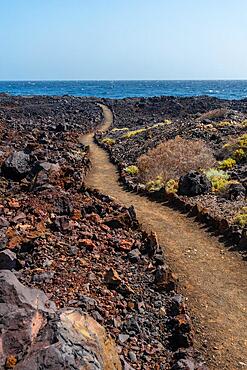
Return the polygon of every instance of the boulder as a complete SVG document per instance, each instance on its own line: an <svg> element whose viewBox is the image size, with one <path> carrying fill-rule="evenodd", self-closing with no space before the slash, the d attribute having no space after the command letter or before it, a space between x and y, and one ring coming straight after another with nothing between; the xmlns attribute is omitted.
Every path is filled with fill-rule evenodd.
<svg viewBox="0 0 247 370"><path fill-rule="evenodd" d="M42 162L36 162L32 168L32 173L35 174L36 174L41 171L52 172L52 171L57 172L61 169L60 168L59 164L50 162L46 162L44 161Z"/></svg>
<svg viewBox="0 0 247 370"><path fill-rule="evenodd" d="M72 215L73 211L73 206L70 200L66 197L60 196L62 197L58 197L55 202L56 209L56 213L61 216L64 215L68 215L68 216Z"/></svg>
<svg viewBox="0 0 247 370"><path fill-rule="evenodd" d="M205 194L211 191L212 187L211 183L205 175L201 173L194 171L192 171L183 176L179 178L178 191L179 195L194 196L204 194Z"/></svg>
<svg viewBox="0 0 247 370"><path fill-rule="evenodd" d="M246 190L244 186L240 183L234 183L230 185L228 191L228 195L229 199L233 200L238 198L243 197L246 195Z"/></svg>
<svg viewBox="0 0 247 370"><path fill-rule="evenodd" d="M120 370L121 366L115 343L106 333L105 329L87 314L78 309L64 309L57 312L54 304L50 302L42 291L25 287L20 283L11 271L0 271L0 341L1 345L0 352L0 368L15 368L15 370L44 370L48 368L52 370L86 369L99 370L103 369Z"/></svg>
<svg viewBox="0 0 247 370"><path fill-rule="evenodd" d="M155 269L155 273L154 284L156 285L157 289L162 291L163 290L167 291L171 291L175 289L176 285L177 278L175 274L173 274L168 266L168 265L165 264L161 266L159 264L156 270Z"/></svg>
<svg viewBox="0 0 247 370"><path fill-rule="evenodd" d="M28 173L29 173L31 169L30 162L30 156L22 151L15 151L6 159L2 166L2 172L5 177L12 180L19 181L26 177Z"/></svg>
<svg viewBox="0 0 247 370"><path fill-rule="evenodd" d="M130 261L135 263L136 262L140 261L141 251L140 253L139 249L136 248L132 250L128 253L128 257Z"/></svg>
<svg viewBox="0 0 247 370"><path fill-rule="evenodd" d="M55 370L84 369L101 370L105 369L114 370L120 370L121 366L115 344L106 334L105 329L86 313L82 313L79 309L71 310L64 309L45 327L47 333L42 332L37 341L36 345L31 352L27 354L23 360L16 365L15 370L33 370L48 369ZM47 340L48 335L48 344Z"/></svg>
<svg viewBox="0 0 247 370"><path fill-rule="evenodd" d="M9 249L5 249L5 250L0 251L0 270L11 270L16 268L17 263L16 254L10 250Z"/></svg>
<svg viewBox="0 0 247 370"><path fill-rule="evenodd" d="M6 304L10 307L14 306L21 307L27 307L31 309L42 311L47 313L55 311L55 304L50 301L45 294L45 293L38 289L33 289L26 287L20 283L15 274L10 271L6 270L2 270L0 273L0 304ZM0 311L1 311L1 306Z"/></svg>

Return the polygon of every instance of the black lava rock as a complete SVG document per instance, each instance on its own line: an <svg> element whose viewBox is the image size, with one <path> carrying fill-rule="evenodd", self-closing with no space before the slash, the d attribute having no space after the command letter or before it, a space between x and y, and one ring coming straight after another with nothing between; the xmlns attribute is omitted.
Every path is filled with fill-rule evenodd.
<svg viewBox="0 0 247 370"><path fill-rule="evenodd" d="M6 178L14 180L19 181L26 177L26 176L30 171L31 170L30 163L30 156L22 151L15 151L6 159L2 166L2 172L3 174Z"/></svg>
<svg viewBox="0 0 247 370"><path fill-rule="evenodd" d="M212 187L211 183L205 175L195 171L192 171L187 174L181 177L180 178L179 183L178 192L180 195L193 196L199 195L207 193L211 191Z"/></svg>
<svg viewBox="0 0 247 370"><path fill-rule="evenodd" d="M235 183L237 184L231 184L229 187L228 193L229 199L236 199L240 197L244 197L246 195L246 191L245 187L242 184L238 183L240 184Z"/></svg>

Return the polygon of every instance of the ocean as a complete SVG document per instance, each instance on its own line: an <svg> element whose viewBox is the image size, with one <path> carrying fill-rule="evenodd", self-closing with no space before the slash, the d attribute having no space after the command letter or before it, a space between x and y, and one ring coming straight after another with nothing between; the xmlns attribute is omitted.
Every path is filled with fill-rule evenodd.
<svg viewBox="0 0 247 370"><path fill-rule="evenodd" d="M204 95L217 97L223 99L240 99L247 98L247 80L217 80L205 81L193 80L189 81L181 80L161 80L157 81L147 80L141 80L139 81L0 81L0 92L7 93L14 95L53 95L92 96L106 98L144 97L161 96L199 96Z"/></svg>

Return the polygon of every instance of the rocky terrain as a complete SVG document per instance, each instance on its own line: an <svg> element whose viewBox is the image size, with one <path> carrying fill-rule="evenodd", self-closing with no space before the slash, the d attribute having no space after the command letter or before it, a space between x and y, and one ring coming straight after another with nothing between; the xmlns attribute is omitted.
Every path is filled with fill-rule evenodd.
<svg viewBox="0 0 247 370"><path fill-rule="evenodd" d="M114 127L102 136L96 136L97 141L109 151L113 162L118 164L122 180L132 189L155 195L162 196L163 200L172 199L172 203L176 203L181 207L206 221L239 246L243 250L247 249L246 231L247 219L246 208L247 160L247 100L235 101L222 100L206 97L190 98L158 97L146 99L142 98L115 100L107 100L106 102L113 112L114 118ZM215 164L199 173L182 173L187 176L182 182L182 178L171 178L169 182L162 182L162 179L154 178L148 183L143 182L139 175L138 162L143 155L148 153L159 144L179 137L191 142L200 140L207 145L215 159ZM200 181L204 182L204 186L200 186ZM179 144L176 149L179 151Z"/></svg>
<svg viewBox="0 0 247 370"><path fill-rule="evenodd" d="M203 362L193 348L193 328L182 297L179 293L177 277L172 273L160 248L155 233L147 234L140 227L133 208L125 208L103 194L84 187L84 179L90 168L89 149L78 142L78 135L97 129L102 119L101 109L92 100L68 97L12 97L3 94L0 98L0 167L0 240L0 334L1 338L0 361L1 369L110 369L204 369Z"/></svg>

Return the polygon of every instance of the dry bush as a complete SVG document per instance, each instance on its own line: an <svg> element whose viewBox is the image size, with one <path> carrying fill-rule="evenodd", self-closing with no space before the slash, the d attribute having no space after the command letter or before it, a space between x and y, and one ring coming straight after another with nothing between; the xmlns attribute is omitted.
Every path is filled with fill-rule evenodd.
<svg viewBox="0 0 247 370"><path fill-rule="evenodd" d="M177 136L175 139L169 140L160 144L156 147L148 151L147 154L141 156L138 160L139 176L139 180L145 183L155 179L160 175L165 183L170 179L177 179L191 170L207 169L215 165L215 159L211 151L203 141L199 140L187 140Z"/></svg>
<svg viewBox="0 0 247 370"><path fill-rule="evenodd" d="M228 110L224 108L218 108L220 109L215 109L202 114L199 118L199 120L209 119L212 120L212 119L225 118L225 117L229 111L230 110Z"/></svg>

